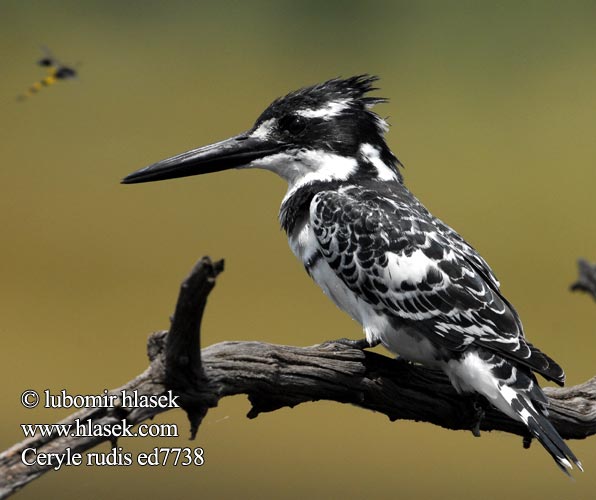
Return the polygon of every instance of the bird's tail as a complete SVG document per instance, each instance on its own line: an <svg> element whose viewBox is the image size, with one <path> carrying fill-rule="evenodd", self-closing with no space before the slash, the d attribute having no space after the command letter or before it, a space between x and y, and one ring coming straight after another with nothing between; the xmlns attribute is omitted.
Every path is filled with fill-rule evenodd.
<svg viewBox="0 0 596 500"><path fill-rule="evenodd" d="M560 469L568 475L568 470L573 468L572 463L576 465L583 472L582 464L567 445L550 422L546 416L547 413L545 409L538 410L532 400L528 398L527 394L517 391L512 395L510 391L506 391L511 399L509 405L517 416L517 419L522 421L528 428L530 432L540 443L553 458ZM534 386L542 393L538 386Z"/></svg>
<svg viewBox="0 0 596 500"><path fill-rule="evenodd" d="M452 364L447 373L458 390L472 390L485 396L494 406L513 419L522 422L553 458L558 466L569 476L568 470L573 468L573 464L583 471L581 463L567 445L547 418L548 401L531 371L523 366L517 365L497 354L486 351L470 350L459 362Z"/></svg>
<svg viewBox="0 0 596 500"><path fill-rule="evenodd" d="M530 432L540 443L553 458L560 469L568 475L568 470L573 468L573 463L583 472L582 465L551 423L547 417L548 413L547 409L548 401L532 373L520 368L514 369L515 377L513 382L507 380L508 384L500 380L496 383L501 397L494 401L497 407L513 418L524 423ZM503 406L500 402L507 405Z"/></svg>

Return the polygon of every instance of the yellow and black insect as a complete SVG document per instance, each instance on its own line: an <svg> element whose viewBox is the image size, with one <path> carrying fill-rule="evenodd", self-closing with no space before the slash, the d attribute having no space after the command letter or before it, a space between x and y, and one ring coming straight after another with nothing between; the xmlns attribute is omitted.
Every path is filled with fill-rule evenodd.
<svg viewBox="0 0 596 500"><path fill-rule="evenodd" d="M73 79L77 77L77 71L72 67L61 63L53 56L47 48L43 47L44 57L37 61L37 65L47 68L48 75L36 82L24 93L18 96L17 100L24 100L39 92L43 87L47 87L61 80Z"/></svg>

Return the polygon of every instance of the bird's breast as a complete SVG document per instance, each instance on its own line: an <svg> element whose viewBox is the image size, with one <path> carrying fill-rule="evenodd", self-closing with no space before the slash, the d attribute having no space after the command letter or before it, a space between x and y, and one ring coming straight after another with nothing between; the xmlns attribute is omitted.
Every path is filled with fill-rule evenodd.
<svg viewBox="0 0 596 500"><path fill-rule="evenodd" d="M382 312L378 311L370 304L361 298L342 281L320 253L318 241L308 221L289 236L289 241L292 251L303 263L308 273L330 299L341 309L362 325L368 340L375 343L387 332L391 330L389 319Z"/></svg>
<svg viewBox="0 0 596 500"><path fill-rule="evenodd" d="M354 319L363 325L367 314L365 310L371 306L365 303L352 291L340 279L320 253L318 242L310 224L306 222L289 235L289 243L293 252L302 262L306 270L313 279L338 307L348 313Z"/></svg>
<svg viewBox="0 0 596 500"><path fill-rule="evenodd" d="M410 327L402 324L399 319L389 315L385 312L377 309L354 292L342 281L321 255L316 237L309 223L305 222L289 235L289 244L294 254L301 260L309 274L329 298L341 309L362 325L368 341L372 343L379 341L389 350L412 361L426 363L432 366L437 360L437 349L430 341Z"/></svg>

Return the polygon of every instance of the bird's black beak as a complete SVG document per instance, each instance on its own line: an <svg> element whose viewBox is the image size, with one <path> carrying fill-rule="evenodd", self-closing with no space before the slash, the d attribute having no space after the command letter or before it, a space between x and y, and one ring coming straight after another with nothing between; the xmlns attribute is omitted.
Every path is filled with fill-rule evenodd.
<svg viewBox="0 0 596 500"><path fill-rule="evenodd" d="M142 183L209 173L245 166L256 160L276 153L281 150L281 144L271 140L251 136L246 133L219 142L183 153L156 163L131 173L122 180L122 184Z"/></svg>

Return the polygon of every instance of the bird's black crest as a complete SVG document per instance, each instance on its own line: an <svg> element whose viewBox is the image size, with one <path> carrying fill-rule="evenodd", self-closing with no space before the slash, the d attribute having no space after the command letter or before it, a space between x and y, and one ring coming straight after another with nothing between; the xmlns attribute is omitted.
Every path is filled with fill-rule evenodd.
<svg viewBox="0 0 596 500"><path fill-rule="evenodd" d="M281 115L289 109L312 108L323 106L327 103L340 100L346 101L353 108L368 109L378 103L388 102L387 98L366 96L368 93L379 89L372 85L380 78L370 75L364 74L343 79L338 77L312 86L301 88L275 100L259 118L257 122L263 121L277 115Z"/></svg>
<svg viewBox="0 0 596 500"><path fill-rule="evenodd" d="M313 86L303 88L289 94L286 99L304 100L305 104L315 104L337 99L350 99L361 105L368 107L381 102L387 102L387 98L365 96L371 92L379 89L373 85L380 78L371 75L363 74L344 79L340 78L335 78Z"/></svg>

